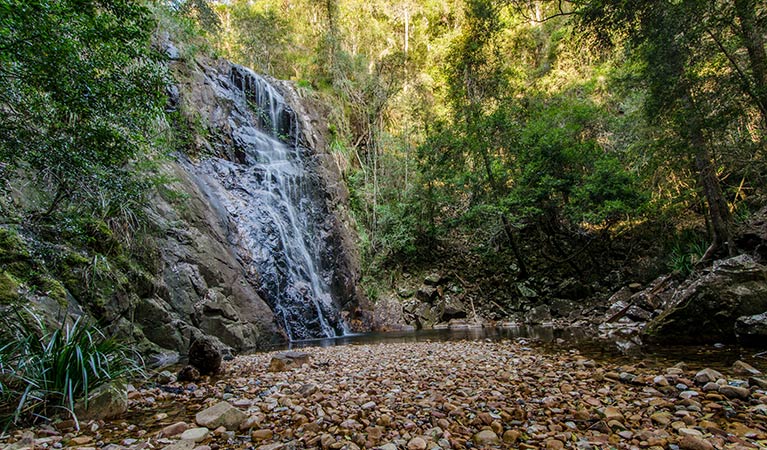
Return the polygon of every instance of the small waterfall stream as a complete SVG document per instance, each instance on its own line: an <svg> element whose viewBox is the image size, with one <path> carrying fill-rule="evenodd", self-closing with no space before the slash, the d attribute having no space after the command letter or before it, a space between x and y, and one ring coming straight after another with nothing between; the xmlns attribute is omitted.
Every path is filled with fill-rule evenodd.
<svg viewBox="0 0 767 450"><path fill-rule="evenodd" d="M328 213L316 173L309 169L311 150L300 145L298 120L279 92L263 78L244 67L233 66L229 86L219 86L219 91L225 91L234 105L230 121L235 151L233 159L207 158L199 164L208 177L208 186L233 220L236 230L233 235L242 260L259 280L261 294L272 307L291 340L332 337L348 334L347 326L340 315L330 290L331 270L322 260L330 250L325 240L328 234L322 216Z"/></svg>

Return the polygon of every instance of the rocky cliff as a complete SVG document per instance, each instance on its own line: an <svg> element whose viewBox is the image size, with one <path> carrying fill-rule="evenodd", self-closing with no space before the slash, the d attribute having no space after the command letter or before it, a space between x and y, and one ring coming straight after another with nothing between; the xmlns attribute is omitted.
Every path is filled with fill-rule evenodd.
<svg viewBox="0 0 767 450"><path fill-rule="evenodd" d="M170 68L176 82L170 89L167 115L175 148L156 170L158 179L164 180L150 195L142 237L131 237L131 248L103 223L86 224L87 243L47 243L39 225L0 225L2 272L0 276L0 308L12 309L24 304L56 323L67 315L87 313L104 325L134 338L148 352L184 355L191 341L205 334L237 352L252 351L292 339L323 336L366 329L364 300L358 287L359 262L346 208L348 195L333 159L326 151L325 125L317 106L303 99L290 83L268 80L230 62L202 57L180 59L178 50L167 39L163 46L170 59ZM3 208L33 211L35 194L20 183L3 202ZM47 261L39 248L57 255Z"/></svg>

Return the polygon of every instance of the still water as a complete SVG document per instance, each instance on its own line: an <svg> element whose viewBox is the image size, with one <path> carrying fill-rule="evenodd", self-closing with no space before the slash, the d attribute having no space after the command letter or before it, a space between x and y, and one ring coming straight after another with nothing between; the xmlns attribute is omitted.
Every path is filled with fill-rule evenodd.
<svg viewBox="0 0 767 450"><path fill-rule="evenodd" d="M593 329L579 328L558 328L546 326L517 325L519 326L384 332L366 333L329 338L294 341L287 345L272 350L296 349L348 345L359 345L473 340L485 340L492 341L515 340L529 343L531 347L540 348L543 352L576 351L587 357L599 360L608 360L618 364L642 364L656 366L670 366L680 362L686 362L691 369L707 367L722 369L729 368L736 360L742 360L757 367L767 367L767 355L763 349L745 348L734 345L670 346L648 345L631 345L611 339L597 338Z"/></svg>

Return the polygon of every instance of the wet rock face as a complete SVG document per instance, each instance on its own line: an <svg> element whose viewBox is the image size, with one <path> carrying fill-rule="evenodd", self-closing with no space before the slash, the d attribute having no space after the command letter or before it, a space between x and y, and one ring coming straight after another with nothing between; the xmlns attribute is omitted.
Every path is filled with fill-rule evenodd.
<svg viewBox="0 0 767 450"><path fill-rule="evenodd" d="M323 150L310 146L324 144L320 134L314 131L304 118L306 113L288 84L271 82L247 69L224 61L198 60L199 69L186 74L191 80L189 88L181 92L180 99L185 108L199 112L201 121L207 124L207 137L198 136L197 148L205 156L199 160L179 157L179 162L225 229L226 240L242 270L245 280L269 306L278 325L291 340L333 336L345 333L359 306L361 297L357 289L359 271L353 243L338 213L346 199L321 156ZM231 336L229 324L239 311L226 302L226 292L206 293L207 304L194 312L198 323L232 340L240 339L239 335ZM198 292L198 275L192 271L187 276L189 287Z"/></svg>
<svg viewBox="0 0 767 450"><path fill-rule="evenodd" d="M649 323L645 330L645 336L658 342L690 343L731 342L735 341L736 320L743 316L751 316L767 311L767 267L755 262L750 256L742 255L716 262L712 270L698 279L678 289L664 312Z"/></svg>
<svg viewBox="0 0 767 450"><path fill-rule="evenodd" d="M257 274L248 272L239 257L230 239L230 218L220 206L206 197L188 167L189 162L180 157L178 161L168 161L161 169L164 175L175 181L168 186L181 200L158 195L151 200L152 207L148 214L157 229L163 231L155 238L157 274L152 296L140 298L136 301L134 317L145 337L159 347L186 354L192 341L200 336L213 336L222 347L230 347L238 351L255 350L284 340L275 321L272 311L259 295Z"/></svg>
<svg viewBox="0 0 767 450"><path fill-rule="evenodd" d="M171 65L178 81L171 107L190 115L192 123L202 123L203 130L190 130L189 155L179 154L161 167L162 175L173 181L166 186L174 195L157 195L148 214L159 231L155 244L157 265L155 283L135 300L132 315L144 336L156 346L185 354L191 342L200 336L212 336L218 346L244 352L259 349L293 338L320 337L329 327L333 334L343 332L343 318L361 332L367 323L361 318L362 295L358 292L359 264L351 234L347 230L348 218L339 213L349 196L330 156L323 153L326 144L322 134L314 130L315 120L306 112L288 83L277 83L285 97L281 100L277 89L245 68L224 61L199 58L192 65L176 59ZM284 235L303 222L312 224L304 237L291 236L290 241L313 255L314 268L307 268L290 258L275 256L286 254ZM284 202L270 210L263 205L277 192L283 202L298 201L294 224L280 225L269 220L268 214L286 215ZM267 164L269 159L290 172L282 184L276 182L280 172ZM287 274L292 271L318 274L314 280ZM318 308L314 303L316 286L321 286L323 297ZM297 158L306 159L306 164L298 169L288 163ZM317 309L332 317L323 324L317 317ZM291 304L283 304L279 297L291 299Z"/></svg>

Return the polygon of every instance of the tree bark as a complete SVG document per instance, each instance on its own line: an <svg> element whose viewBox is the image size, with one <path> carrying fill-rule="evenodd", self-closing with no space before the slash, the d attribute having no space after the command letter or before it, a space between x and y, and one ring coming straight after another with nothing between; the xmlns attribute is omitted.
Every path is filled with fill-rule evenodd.
<svg viewBox="0 0 767 450"><path fill-rule="evenodd" d="M524 257L517 243L513 228L505 213L501 212L500 216L502 221L504 231L509 241L509 244L518 263L519 268L518 279L527 279L529 275ZM497 205L499 202L499 189L492 171L492 164L487 149L481 149L482 156L487 178L492 190L494 199Z"/></svg>
<svg viewBox="0 0 767 450"><path fill-rule="evenodd" d="M714 255L723 250L732 255L734 250L731 243L730 222L730 215L729 208L722 192L710 151L706 144L700 121L696 116L696 112L691 108L691 102L688 102L688 112L693 117L689 122L690 143L694 151L695 163L695 169L708 206L708 215L711 225L712 242L700 262L711 260Z"/></svg>
<svg viewBox="0 0 767 450"><path fill-rule="evenodd" d="M764 117L764 111L767 111L767 55L765 51L765 44L763 35L760 31L756 15L756 0L735 0L735 8L740 24L743 36L744 44L748 52L756 94L760 103L760 109L763 113L764 126L767 126L767 117Z"/></svg>

